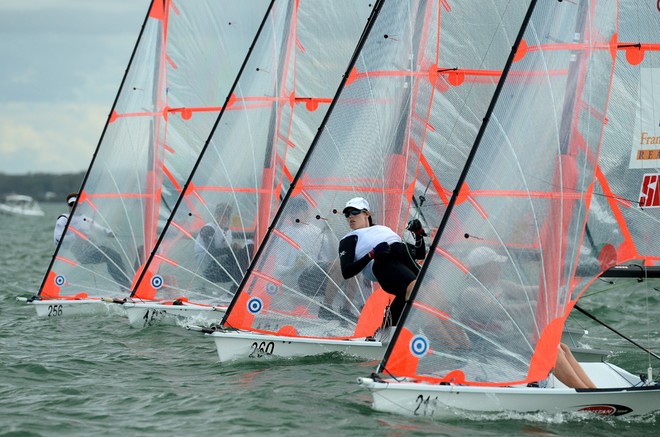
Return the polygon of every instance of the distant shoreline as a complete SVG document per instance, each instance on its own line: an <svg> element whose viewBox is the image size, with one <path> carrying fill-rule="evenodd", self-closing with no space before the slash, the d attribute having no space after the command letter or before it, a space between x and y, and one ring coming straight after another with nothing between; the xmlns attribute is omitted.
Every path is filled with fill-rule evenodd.
<svg viewBox="0 0 660 437"><path fill-rule="evenodd" d="M79 190L85 175L84 172L59 174L39 173L31 173L19 175L13 175L0 173L0 201L4 200L5 196L11 194L21 194L30 196L40 202L63 202L66 195L71 192L75 192Z"/></svg>

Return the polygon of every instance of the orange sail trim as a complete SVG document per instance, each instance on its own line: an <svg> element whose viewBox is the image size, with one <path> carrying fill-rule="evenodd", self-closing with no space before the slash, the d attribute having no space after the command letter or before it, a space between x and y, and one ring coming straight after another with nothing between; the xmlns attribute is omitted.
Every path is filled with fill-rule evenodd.
<svg viewBox="0 0 660 437"><path fill-rule="evenodd" d="M568 282L564 281L565 267L566 229L570 229L570 225L572 221L574 204L571 195L564 199L559 198L550 203L548 218L541 231L541 248L543 255L542 260L541 277L539 281L539 297L537 301L537 315L538 325L543 329L555 318L559 309L558 296L561 290L569 286ZM560 187L569 193L575 192L578 175L576 160L574 156L560 155L557 162L553 186Z"/></svg>
<svg viewBox="0 0 660 437"><path fill-rule="evenodd" d="M420 153L420 162L424 169L431 179L433 185L440 198L445 206L449 203L449 199L446 194L452 190L446 190L441 184L438 178L434 176L434 172L431 166L428 161L424 155Z"/></svg>
<svg viewBox="0 0 660 437"><path fill-rule="evenodd" d="M537 343L531 360L528 374L525 382L531 382L543 380L548 377L549 373L555 366L558 350L558 346L560 342L565 320L572 307L569 307L564 317L557 318L548 323L541 335Z"/></svg>
<svg viewBox="0 0 660 437"><path fill-rule="evenodd" d="M632 259L639 256L635 243L625 219L620 209L620 205L627 208L632 207L630 203L621 199L612 192L609 183L599 167L596 167L596 177L599 182L623 237L624 241L617 249L617 263L621 258L621 262L626 259Z"/></svg>
<svg viewBox="0 0 660 437"><path fill-rule="evenodd" d="M392 302L393 296L387 293L378 287L368 298L359 316L353 336L358 338L361 337L374 336L375 332L382 325L385 308Z"/></svg>
<svg viewBox="0 0 660 437"><path fill-rule="evenodd" d="M644 56L646 51L660 51L660 44L646 43L623 43L619 42L617 45L617 49L620 50L625 51L626 55L626 60L632 65L638 65L644 60Z"/></svg>
<svg viewBox="0 0 660 437"><path fill-rule="evenodd" d="M398 212L401 210L402 202L401 194L405 191L403 186L405 181L406 173L405 162L406 164L405 156L398 154L391 154L388 158L384 184L386 194L385 199L385 213L384 224L392 229L400 229L400 224L401 216Z"/></svg>
<svg viewBox="0 0 660 437"><path fill-rule="evenodd" d="M584 194L572 192L564 193L560 191L547 192L543 192L507 190L470 190L469 194L472 197L503 197L507 198L516 197L528 198L547 199L557 199L580 200L584 198Z"/></svg>
<svg viewBox="0 0 660 437"><path fill-rule="evenodd" d="M224 192L247 193L268 193L269 189L246 187L237 187L215 186L196 186L196 192L208 191L213 192Z"/></svg>
<svg viewBox="0 0 660 437"><path fill-rule="evenodd" d="M215 112L220 112L223 108L227 111L240 111L252 109L267 108L273 103L282 103L292 101L288 98L280 97L273 97L256 96L252 97L236 98L225 106L211 106L164 108L164 111L152 111L121 113L114 112L110 115L112 123L119 118L146 117L160 117L169 114L180 114L184 120L189 120L194 113ZM310 112L315 112L320 104L329 105L333 99L326 97L300 97L294 99L293 104L304 104L306 109ZM251 104L238 104L239 101L244 103L249 102L254 102Z"/></svg>
<svg viewBox="0 0 660 437"><path fill-rule="evenodd" d="M64 278L56 274L51 270L48 274L46 279L43 285L40 296L47 298L58 298L60 293L60 286L56 284L61 281L62 285L64 282Z"/></svg>
<svg viewBox="0 0 660 437"><path fill-rule="evenodd" d="M89 199L94 199L115 198L117 199L128 198L146 198L150 195L143 193L94 193L96 194L91 194L86 197ZM89 201L91 207L97 209L90 200Z"/></svg>
<svg viewBox="0 0 660 437"><path fill-rule="evenodd" d="M140 282L136 284L136 281L140 278L140 274L145 267L146 266L142 265L135 276L134 281L133 279L132 289L134 289L133 297L138 299L151 300L155 299L156 294L158 290L151 285L154 283L154 275L151 271L147 269L144 273Z"/></svg>
<svg viewBox="0 0 660 437"><path fill-rule="evenodd" d="M267 227L271 220L273 196L273 189L275 177L275 169L272 167L268 168L264 168L262 171L261 187L258 191L258 213L257 217L258 223L254 238L255 247L259 247L267 231Z"/></svg>
<svg viewBox="0 0 660 437"><path fill-rule="evenodd" d="M165 5L164 7L165 0L155 0L152 4L152 6L149 12L149 17L158 20L163 20L165 14L164 9Z"/></svg>
<svg viewBox="0 0 660 437"><path fill-rule="evenodd" d="M252 296L247 293L239 293L233 306L231 312L227 313L225 323L226 326L238 329L254 329L252 326L254 322L255 312L251 311L249 306L251 303L256 304L257 301L253 300L253 297L259 299L268 297L266 289L269 287L268 282L255 275L252 279L253 283L256 287L257 293L255 293L257 296ZM263 304L263 301L259 301Z"/></svg>
<svg viewBox="0 0 660 437"><path fill-rule="evenodd" d="M353 192L357 191L367 193L380 193L400 195L406 191L403 187L395 188L384 188L379 186L369 185L365 185L363 186L358 184L352 185L335 185L331 186L327 185L309 185L305 184L304 189L310 192L319 191L323 191L329 188L335 191L340 191Z"/></svg>
<svg viewBox="0 0 660 437"><path fill-rule="evenodd" d="M400 330L396 343L395 343L391 350L387 365L386 371L395 375L416 375L419 362L419 358L415 357L410 351L410 345L413 339L413 333L405 327Z"/></svg>
<svg viewBox="0 0 660 437"><path fill-rule="evenodd" d="M72 266L77 266L78 264L78 263L74 261L64 257L58 255L56 258L59 262L60 261L64 262Z"/></svg>

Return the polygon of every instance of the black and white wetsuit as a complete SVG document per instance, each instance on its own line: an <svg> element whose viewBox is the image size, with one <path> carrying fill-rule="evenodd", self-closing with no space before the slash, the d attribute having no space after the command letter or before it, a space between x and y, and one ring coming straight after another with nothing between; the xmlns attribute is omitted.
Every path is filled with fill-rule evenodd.
<svg viewBox="0 0 660 437"><path fill-rule="evenodd" d="M339 246L340 263L343 277L347 279L356 275L361 272L369 279L377 281L385 291L395 296L391 309L392 320L396 324L405 306L405 296L408 285L416 278L420 268L415 260L424 259L426 252L425 244L422 236L417 237L415 245L403 243L400 237L389 228L381 225L374 225L369 227L358 229L349 233L340 241ZM369 254L374 247L383 242L389 243L390 248L389 252L372 259Z"/></svg>

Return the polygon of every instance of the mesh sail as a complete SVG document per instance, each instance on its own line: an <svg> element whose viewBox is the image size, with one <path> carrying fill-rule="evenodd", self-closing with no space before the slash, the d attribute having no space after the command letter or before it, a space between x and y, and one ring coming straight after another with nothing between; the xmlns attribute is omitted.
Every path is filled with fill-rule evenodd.
<svg viewBox="0 0 660 437"><path fill-rule="evenodd" d="M397 376L407 376L431 382L448 382L479 385L508 385L544 379L553 367L566 313L570 310L569 299L589 202L607 103L613 62L609 44L615 32L616 2L585 2L577 4L568 2L538 2L495 105L471 162L453 208L447 213L445 226L436 238L437 246L428 256L418 279L412 302L379 370Z"/></svg>
<svg viewBox="0 0 660 437"><path fill-rule="evenodd" d="M275 2L225 108L219 116L216 124L180 199L155 253L148 263L144 275L135 290L134 297L144 299L162 299L183 298L190 302L215 305L229 302L237 289L251 260L264 235L326 112L370 12L369 1L335 0L324 2Z"/></svg>
<svg viewBox="0 0 660 437"><path fill-rule="evenodd" d="M201 150L267 7L267 1L242 2L238 1L200 0L177 2L160 0L152 3L141 34L93 160L89 168L73 215L40 290L41 297L83 296L98 297L128 295L141 265L153 248L173 205Z"/></svg>
<svg viewBox="0 0 660 437"><path fill-rule="evenodd" d="M270 232L223 321L227 326L264 332L320 338L346 338L370 336L381 326L386 305L393 298L363 274L346 280L342 278L339 265L338 242L350 230L341 212L348 199L359 195L367 199L375 223L388 225L404 239L410 238L403 229L409 218L419 218L432 228L437 226L484 116L525 11L502 2L475 1L452 5L444 1L385 1L380 9L336 99L333 107L276 218ZM419 204L420 194L427 200Z"/></svg>
<svg viewBox="0 0 660 437"><path fill-rule="evenodd" d="M574 291L574 299L599 274L615 265L630 262L648 266L660 265L660 245L656 238L650 237L660 222L660 192L658 188L660 161L660 66L660 11L653 2L621 2L618 17L618 40L612 43L617 56L612 83L611 97L596 174L594 193L590 208L577 275L581 281Z"/></svg>

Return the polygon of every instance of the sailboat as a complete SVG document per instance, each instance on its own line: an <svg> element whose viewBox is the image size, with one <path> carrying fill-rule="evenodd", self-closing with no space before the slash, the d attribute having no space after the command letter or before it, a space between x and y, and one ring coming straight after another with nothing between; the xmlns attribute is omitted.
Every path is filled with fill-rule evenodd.
<svg viewBox="0 0 660 437"><path fill-rule="evenodd" d="M154 252L147 262L129 300L124 305L131 325L139 327L160 323L192 323L203 326L220 321L270 223L326 112L371 9L368 1L334 0L326 2L274 2L255 38L254 43L201 152L193 171L184 185Z"/></svg>
<svg viewBox="0 0 660 437"><path fill-rule="evenodd" d="M193 2L174 2L170 0L153 0L148 10L129 64L81 188L68 217L68 224L57 247L37 295L26 301L35 307L39 316L60 317L78 314L105 312L117 305L105 305L104 300L120 300L128 296L144 262L148 258L203 145L242 62L268 4L265 0L250 3L209 0Z"/></svg>
<svg viewBox="0 0 660 437"><path fill-rule="evenodd" d="M4 202L0 203L0 214L15 215L33 217L43 216L44 212L36 201L31 196L19 194L10 194L5 197Z"/></svg>
<svg viewBox="0 0 660 437"><path fill-rule="evenodd" d="M519 41L528 47L526 56L511 65L510 72L492 102L493 114L484 122L456 189L473 202L460 202L454 195L426 260L406 311L382 362L373 376L358 378L358 383L372 393L374 409L408 415L442 417L471 412L564 412L625 417L648 414L660 409L660 387L654 382L651 367L647 375L637 376L611 363L582 363L582 368L598 388L573 388L560 381L554 370L563 323L586 288L603 272L630 259L641 258L648 266L657 263L657 244L639 241L634 220L654 220L650 211L623 212L630 204L630 192L608 188L620 184L612 168L629 164L610 160L624 152L629 158L635 116L640 112L624 109L623 132L608 132L608 125L626 104L616 87L625 86L632 77L638 89L644 89L644 68L657 68L656 44L644 38L659 30L658 16L648 12L641 27L631 2L619 10L614 2L593 1L575 4L531 2L528 25L522 27ZM486 270L478 268L472 255L477 251L491 253L492 262ZM514 71L526 77L541 71L546 78L541 82L512 80ZM450 348L443 338L464 338L461 347ZM556 52L541 45L546 38L557 38ZM633 91L633 107L646 99ZM568 54L560 52L565 44L574 45ZM624 236L604 235L615 228ZM615 138L625 131L626 141ZM568 74L549 77L560 70ZM642 59L649 64L636 68Z"/></svg>
<svg viewBox="0 0 660 437"><path fill-rule="evenodd" d="M332 105L263 242L227 311L220 328L206 331L216 344L220 362L251 358L285 357L340 352L376 360L384 353L388 330L383 328L384 311L393 297L362 275L345 281L338 272L337 242L349 230L341 211L349 198L360 196L368 200L374 220L399 231L410 218L419 218L430 229L437 227L451 190L484 116L524 13L496 2L482 2L452 7L445 1L377 2ZM475 51L468 56L464 50L445 50L446 40L455 46L466 44ZM474 33L466 23L477 22L485 34ZM280 267L293 263L298 264L297 275ZM335 251L329 256L322 243L328 240Z"/></svg>

